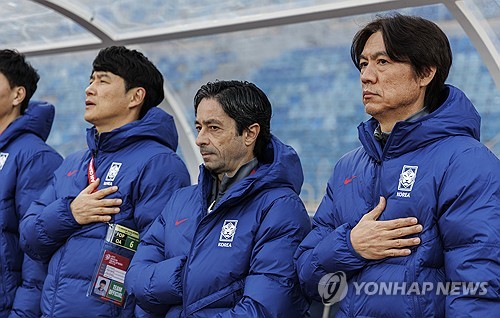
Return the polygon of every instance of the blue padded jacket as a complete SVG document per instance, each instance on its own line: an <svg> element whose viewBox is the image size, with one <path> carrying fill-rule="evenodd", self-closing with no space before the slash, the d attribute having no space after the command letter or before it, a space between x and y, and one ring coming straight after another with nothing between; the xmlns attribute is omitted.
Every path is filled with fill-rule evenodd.
<svg viewBox="0 0 500 318"><path fill-rule="evenodd" d="M142 119L133 122L97 137L95 127L88 129L87 134L88 149L68 156L56 172L52 183L43 194L30 208L21 223L21 243L26 253L35 259L49 262L48 273L43 289L42 298L42 317L130 317L133 310L133 300L129 297L123 309L108 302L102 302L95 298L86 296L97 263L101 258L101 252L108 226L104 223L93 223L82 226L75 221L70 209L70 203L88 184L88 167L92 154L95 159L96 176L102 179L98 189L113 185L118 187L118 191L106 198L119 198L123 200L119 213L114 216L111 222L122 225L137 231L142 235L163 208L167 200L176 189L189 184L189 175L184 164L175 152L177 145L177 134L173 118L161 109L153 106ZM118 171L114 170L113 178L108 178L112 166L120 165Z"/></svg>
<svg viewBox="0 0 500 318"><path fill-rule="evenodd" d="M299 243L310 230L310 222L306 211L298 195L303 181L302 168L296 152L273 137L264 159L254 173L232 185L208 214L208 197L210 193L213 179L209 172L201 165L198 185L178 190L168 203L161 215L153 224L141 243L125 279L127 289L136 296L138 305L152 317L223 317L303 317L309 305L300 290L294 268L293 255Z"/></svg>
<svg viewBox="0 0 500 318"><path fill-rule="evenodd" d="M349 285L336 317L498 317L500 313L500 208L499 204L500 166L498 158L479 142L480 116L462 91L452 86L447 86L448 97L437 110L412 122L397 122L383 150L374 137L374 131L378 123L373 119L361 124L358 129L362 147L347 154L338 162L328 183L327 190L314 218L312 231L301 244L296 255L297 269L302 286L309 296L318 298L318 283L323 275L343 271ZM407 257L391 257L376 261L363 259L353 248L350 241L350 232L363 216L377 205L380 195L387 199L386 207L378 220L388 220L415 216L424 229L419 235L421 242ZM446 283L457 288L446 292Z"/></svg>
<svg viewBox="0 0 500 318"><path fill-rule="evenodd" d="M45 102L31 101L24 114L11 123L0 136L0 282L0 317L39 317L41 291L46 273L46 265L34 261L24 254L19 245L19 223L32 201L38 198L49 183L54 171L62 161L62 157L53 149L45 143L51 129L55 113L54 106Z"/></svg>

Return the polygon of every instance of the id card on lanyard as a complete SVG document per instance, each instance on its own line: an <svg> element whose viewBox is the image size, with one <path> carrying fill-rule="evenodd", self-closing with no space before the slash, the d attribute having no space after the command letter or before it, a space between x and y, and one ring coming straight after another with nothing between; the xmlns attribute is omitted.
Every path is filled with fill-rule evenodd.
<svg viewBox="0 0 500 318"><path fill-rule="evenodd" d="M127 295L124 285L125 276L131 260L135 253L139 242L139 234L138 232L118 224L109 224L105 241L101 252L101 256L94 273L91 285L88 290L87 296L91 296L105 302L110 302L122 308Z"/></svg>
<svg viewBox="0 0 500 318"><path fill-rule="evenodd" d="M107 235L100 253L100 261L97 263L91 283L87 292L87 297L94 297L103 302L110 302L115 305L121 307L124 305L127 295L124 286L125 275L131 260L136 251L139 241L139 233L136 231L119 224L108 223ZM89 184L96 181L97 179L94 163L94 158L92 155L88 168L88 180Z"/></svg>

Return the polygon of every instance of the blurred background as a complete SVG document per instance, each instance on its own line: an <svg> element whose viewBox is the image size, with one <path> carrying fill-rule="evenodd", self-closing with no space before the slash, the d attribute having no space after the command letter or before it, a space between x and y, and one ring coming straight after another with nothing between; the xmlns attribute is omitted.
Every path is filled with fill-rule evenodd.
<svg viewBox="0 0 500 318"><path fill-rule="evenodd" d="M90 125L83 120L85 95L84 90L88 84L92 61L100 48L112 45L123 45L143 51L159 68L165 77L167 97L161 107L174 115L180 138L179 152L188 164L194 183L201 160L194 142L194 121L193 98L199 87L209 81L235 79L252 81L266 92L273 105L272 133L296 149L302 161L305 177L301 196L312 216L325 192L326 183L335 163L342 155L359 145L356 126L367 118L362 104L359 74L350 59L350 43L356 31L375 16L393 12L422 16L437 23L449 37L454 55L453 66L447 82L461 88L472 101L482 116L481 140L498 156L500 152L500 0L435 1L425 0L383 1L287 0L218 0L142 0L102 1L92 0L56 1L0 0L3 15L0 19L0 47L14 48L26 54L41 76L35 99L46 100L56 105L56 118L48 143L65 156L85 147L85 129Z"/></svg>

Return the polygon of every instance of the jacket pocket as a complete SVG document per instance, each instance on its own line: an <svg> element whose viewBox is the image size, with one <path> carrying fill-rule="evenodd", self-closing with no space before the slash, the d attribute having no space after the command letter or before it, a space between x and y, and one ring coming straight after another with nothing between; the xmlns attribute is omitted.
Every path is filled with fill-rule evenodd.
<svg viewBox="0 0 500 318"><path fill-rule="evenodd" d="M243 294L244 284L244 279L239 279L241 280L236 281L214 293L202 298L186 307L186 315L188 316L204 308L211 307L233 307L236 302L240 300Z"/></svg>

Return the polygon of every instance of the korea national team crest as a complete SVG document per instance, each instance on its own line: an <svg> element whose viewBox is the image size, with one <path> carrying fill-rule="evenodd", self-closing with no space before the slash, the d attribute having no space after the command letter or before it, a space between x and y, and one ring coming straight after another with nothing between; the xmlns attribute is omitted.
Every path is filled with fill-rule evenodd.
<svg viewBox="0 0 500 318"><path fill-rule="evenodd" d="M112 185L112 183L115 179L119 171L122 164L123 163L117 162L112 162L111 166L106 176L104 185Z"/></svg>
<svg viewBox="0 0 500 318"><path fill-rule="evenodd" d="M404 191L402 192L398 192L397 195L399 197L410 197L410 193L408 192L411 192L416 179L417 172L418 168L418 166L414 166L404 165L401 172L398 187L398 191Z"/></svg>
<svg viewBox="0 0 500 318"><path fill-rule="evenodd" d="M233 241L237 226L238 220L225 220L221 230L221 232L218 245L220 247L232 247L231 242Z"/></svg>
<svg viewBox="0 0 500 318"><path fill-rule="evenodd" d="M4 165L6 161L8 156L9 156L9 153L0 153L0 170L2 170Z"/></svg>

